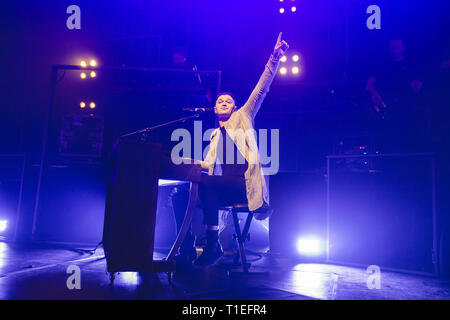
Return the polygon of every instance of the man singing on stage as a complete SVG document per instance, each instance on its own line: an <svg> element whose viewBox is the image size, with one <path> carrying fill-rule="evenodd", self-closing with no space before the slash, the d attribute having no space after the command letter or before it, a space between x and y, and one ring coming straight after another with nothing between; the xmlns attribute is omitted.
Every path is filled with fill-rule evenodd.
<svg viewBox="0 0 450 320"><path fill-rule="evenodd" d="M209 151L204 161L200 161L202 168L208 171L208 175L203 177L199 187L199 193L204 215L204 223L206 227L206 245L201 256L194 261L194 265L203 266L214 264L224 254L219 241L218 211L219 207L245 203L252 212L267 206L267 190L259 158L259 153L253 126L254 119L267 93L278 68L280 59L285 53L289 47L287 43L281 39L283 33L280 33L273 51L257 84L244 106L238 109L234 97L231 93L225 92L218 94L214 110L220 126L212 132ZM195 258L193 247L192 235L188 235L180 250L180 254L177 260L186 261ZM259 216L255 212L255 218L264 219L264 212Z"/></svg>

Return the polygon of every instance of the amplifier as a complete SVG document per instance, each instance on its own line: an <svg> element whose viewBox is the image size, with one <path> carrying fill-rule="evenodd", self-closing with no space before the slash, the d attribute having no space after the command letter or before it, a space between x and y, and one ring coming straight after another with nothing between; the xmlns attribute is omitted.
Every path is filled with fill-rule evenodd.
<svg viewBox="0 0 450 320"><path fill-rule="evenodd" d="M341 262L359 265L377 265L381 267L431 274L437 274L437 255L435 195L434 153L410 153L402 154L340 155L327 157L327 260L331 262ZM367 165L356 168L350 166L346 160L356 160Z"/></svg>

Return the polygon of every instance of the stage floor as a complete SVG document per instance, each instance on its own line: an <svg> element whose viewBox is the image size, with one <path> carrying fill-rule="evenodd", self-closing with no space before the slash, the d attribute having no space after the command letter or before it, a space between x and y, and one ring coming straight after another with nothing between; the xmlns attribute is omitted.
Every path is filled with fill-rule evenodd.
<svg viewBox="0 0 450 320"><path fill-rule="evenodd" d="M0 242L0 299L220 299L291 300L322 299L331 300L360 299L364 300L371 299L450 299L450 282L435 278L401 273L381 271L381 289L368 289L366 282L368 275L365 269L352 267L324 264L305 263L266 255L249 254L248 259L253 262L252 271L270 271L270 276L227 277L227 271L230 266L231 256L227 256L219 265L203 270L192 270L185 274L177 274L170 285L167 274L155 274L139 275L133 272L118 273L114 285L110 285L102 249L91 255L69 247L42 245L22 246L9 243ZM81 271L81 289L68 290L66 283L69 276L66 269L71 265L77 265ZM157 257L163 257L162 253L158 253Z"/></svg>

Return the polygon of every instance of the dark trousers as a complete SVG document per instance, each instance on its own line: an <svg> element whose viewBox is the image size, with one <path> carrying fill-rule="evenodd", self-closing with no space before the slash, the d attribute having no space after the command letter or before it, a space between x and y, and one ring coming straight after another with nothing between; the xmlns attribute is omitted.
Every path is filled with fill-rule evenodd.
<svg viewBox="0 0 450 320"><path fill-rule="evenodd" d="M204 175L199 185L199 195L204 214L203 221L205 225L218 225L218 207L225 206L241 203L247 203L246 193L245 178L237 176L212 176ZM172 197L172 202L177 224L177 230L179 231L183 221L189 197L189 184L184 184L175 188ZM195 238L192 233L191 226L189 229L180 249L181 253L189 250L193 247Z"/></svg>
<svg viewBox="0 0 450 320"><path fill-rule="evenodd" d="M247 203L245 180L244 176L233 176L229 175L225 176L214 176L204 175L199 186L199 196L203 210L204 215L203 222L207 225L218 225L218 213L219 207L227 206L240 203Z"/></svg>

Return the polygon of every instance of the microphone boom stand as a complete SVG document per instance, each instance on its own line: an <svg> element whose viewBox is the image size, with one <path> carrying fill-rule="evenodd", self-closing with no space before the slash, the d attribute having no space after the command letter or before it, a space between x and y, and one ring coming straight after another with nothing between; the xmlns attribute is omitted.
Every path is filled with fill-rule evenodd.
<svg viewBox="0 0 450 320"><path fill-rule="evenodd" d="M169 125L180 122L183 122L187 120L198 118L201 114L197 113L196 114L189 116L181 118L164 123L156 125L152 127L149 127L132 132L124 134L125 135L120 136L120 138L124 138L132 136L139 134L142 134L141 139L141 140L145 141L147 133L156 129Z"/></svg>

